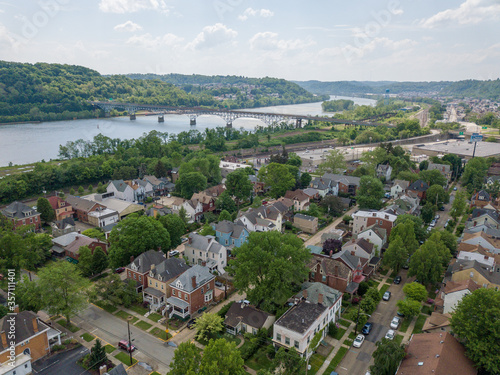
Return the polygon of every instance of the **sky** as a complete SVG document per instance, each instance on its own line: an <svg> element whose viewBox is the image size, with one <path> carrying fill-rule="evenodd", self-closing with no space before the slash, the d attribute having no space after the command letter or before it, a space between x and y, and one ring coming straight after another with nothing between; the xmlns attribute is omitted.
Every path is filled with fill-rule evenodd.
<svg viewBox="0 0 500 375"><path fill-rule="evenodd" d="M358 0L354 1L320 0L255 1L240 0L0 0L0 60L35 63L42 62L82 65L94 69L103 74L149 73L165 74L172 73L284 78L289 80L430 81L473 79L497 79L500 75L500 0Z"/></svg>

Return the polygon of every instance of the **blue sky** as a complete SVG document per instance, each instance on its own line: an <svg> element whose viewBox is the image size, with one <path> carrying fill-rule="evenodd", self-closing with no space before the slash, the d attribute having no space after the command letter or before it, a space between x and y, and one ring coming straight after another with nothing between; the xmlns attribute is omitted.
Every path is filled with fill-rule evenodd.
<svg viewBox="0 0 500 375"><path fill-rule="evenodd" d="M199 0L0 0L0 59L24 62L53 62L84 65L105 74L148 73L218 74L257 77L269 76L297 80L385 80L414 81L480 79L499 79L500 43L500 0L418 0L297 1Z"/></svg>

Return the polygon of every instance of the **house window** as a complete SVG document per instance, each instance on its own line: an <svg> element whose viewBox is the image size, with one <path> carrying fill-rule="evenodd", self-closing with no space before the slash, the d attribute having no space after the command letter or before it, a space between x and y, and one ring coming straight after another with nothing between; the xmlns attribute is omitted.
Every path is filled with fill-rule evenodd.
<svg viewBox="0 0 500 375"><path fill-rule="evenodd" d="M152 280L149 280L149 285L152 285Z"/></svg>
<svg viewBox="0 0 500 375"><path fill-rule="evenodd" d="M212 298L213 293L207 293L205 296L205 302L207 302L213 299Z"/></svg>
<svg viewBox="0 0 500 375"><path fill-rule="evenodd" d="M164 285L162 283L161 287L162 291L164 289Z"/></svg>
<svg viewBox="0 0 500 375"><path fill-rule="evenodd" d="M207 291L210 290L210 284L207 284Z"/></svg>
<svg viewBox="0 0 500 375"><path fill-rule="evenodd" d="M156 281L155 286L157 289L158 287L158 283Z"/></svg>
<svg viewBox="0 0 500 375"><path fill-rule="evenodd" d="M128 276L131 277L131 273L132 272L128 271Z"/></svg>
<svg viewBox="0 0 500 375"><path fill-rule="evenodd" d="M277 341L281 342L281 334L277 333L276 338Z"/></svg>
<svg viewBox="0 0 500 375"><path fill-rule="evenodd" d="M324 274L322 277L322 282L326 282L326 277Z"/></svg>
<svg viewBox="0 0 500 375"><path fill-rule="evenodd" d="M315 272L311 272L311 278L314 279L315 279Z"/></svg>
<svg viewBox="0 0 500 375"><path fill-rule="evenodd" d="M202 295L204 292L204 288L202 286L201 291Z"/></svg>
<svg viewBox="0 0 500 375"><path fill-rule="evenodd" d="M187 302L188 299L188 295L186 294L185 293L184 298Z"/></svg>
<svg viewBox="0 0 500 375"><path fill-rule="evenodd" d="M252 329L252 334L255 335L257 334L257 329L253 328Z"/></svg>
<svg viewBox="0 0 500 375"><path fill-rule="evenodd" d="M175 296L175 290L173 288L172 293L172 295Z"/></svg>
<svg viewBox="0 0 500 375"><path fill-rule="evenodd" d="M286 337L285 338L285 344L289 346L290 344L290 338Z"/></svg>
<svg viewBox="0 0 500 375"><path fill-rule="evenodd" d="M136 279L136 275L135 272L133 278Z"/></svg>
<svg viewBox="0 0 500 375"><path fill-rule="evenodd" d="M200 250L199 256L201 257L202 256L202 252Z"/></svg>
<svg viewBox="0 0 500 375"><path fill-rule="evenodd" d="M294 347L297 349L299 349L299 342L296 340L294 340Z"/></svg>
<svg viewBox="0 0 500 375"><path fill-rule="evenodd" d="M139 281L142 281L142 277L143 276L139 275Z"/></svg>

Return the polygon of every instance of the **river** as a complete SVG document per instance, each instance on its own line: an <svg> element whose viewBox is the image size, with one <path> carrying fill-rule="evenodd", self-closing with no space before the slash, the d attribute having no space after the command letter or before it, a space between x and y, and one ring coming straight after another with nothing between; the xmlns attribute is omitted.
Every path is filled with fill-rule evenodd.
<svg viewBox="0 0 500 375"><path fill-rule="evenodd" d="M214 128L220 126L225 126L225 121L221 118L214 116L198 116L196 126L190 126L188 115L165 115L165 123L158 123L157 116L137 116L136 120L132 121L127 117L32 123L5 125L0 126L0 167L9 165L10 161L14 164L27 164L43 160L47 161L58 158L59 145L79 139L92 140L94 136L100 133L109 137L124 139L138 138L144 133L154 130L175 134L192 129L196 129L202 132L206 128ZM250 111L302 115L333 115L322 111L321 102L256 108L248 109ZM253 130L256 125L264 125L260 120L254 119L241 118L233 121L233 127ZM371 99L337 96L332 96L331 99L350 99L360 105L373 105L377 102Z"/></svg>

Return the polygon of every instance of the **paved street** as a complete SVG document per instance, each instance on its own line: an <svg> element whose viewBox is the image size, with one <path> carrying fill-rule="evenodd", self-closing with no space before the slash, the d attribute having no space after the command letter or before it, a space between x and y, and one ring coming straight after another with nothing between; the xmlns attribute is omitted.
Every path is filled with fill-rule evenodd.
<svg viewBox="0 0 500 375"><path fill-rule="evenodd" d="M364 342L360 348L355 348L351 347L346 355L336 370L341 375L353 375L351 374L361 375L365 374L372 362L372 355L376 348L375 343L382 339L390 328L390 323L397 311L396 302L404 297L402 288L407 279L407 271L403 270L398 273L402 276L402 281L400 285L392 284L388 290L392 293L391 297L389 301L381 301L377 308L368 321L374 323L371 333L366 338ZM362 327L357 327L359 332Z"/></svg>
<svg viewBox="0 0 500 375"><path fill-rule="evenodd" d="M123 339L127 339L127 323L121 319L110 314L93 305L89 305L89 307L72 320L75 324L101 339L103 341L117 347L119 341ZM166 373L169 369L168 367L173 358L174 348L169 346L164 342L138 328L131 325L130 330L133 344L138 349L133 353L133 357L150 365L157 371L161 373Z"/></svg>
<svg viewBox="0 0 500 375"><path fill-rule="evenodd" d="M35 362L32 366L34 374L41 375L52 375L56 374L75 375L91 375L91 373L85 370L76 363L79 359L88 353L88 348L80 347L67 352L57 354L49 358L45 358Z"/></svg>

